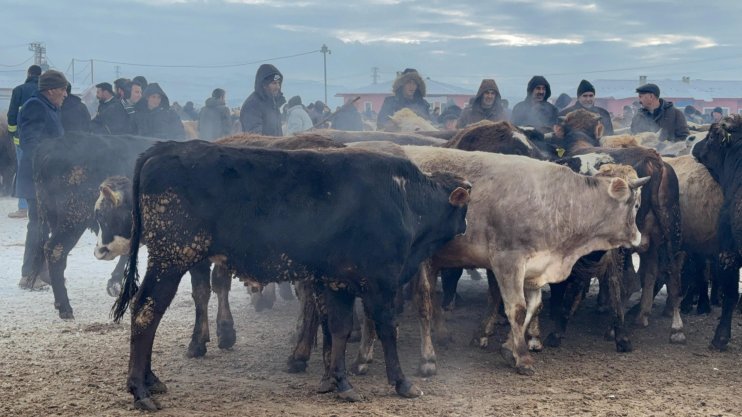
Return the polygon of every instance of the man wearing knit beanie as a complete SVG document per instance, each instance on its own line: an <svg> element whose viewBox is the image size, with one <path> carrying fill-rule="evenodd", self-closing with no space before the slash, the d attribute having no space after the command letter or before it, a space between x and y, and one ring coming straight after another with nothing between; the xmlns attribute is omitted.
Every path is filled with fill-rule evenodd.
<svg viewBox="0 0 742 417"><path fill-rule="evenodd" d="M559 114L560 116L564 116L573 111L581 109L597 114L601 117L601 121L604 127L604 135L613 135L614 131L610 115L610 113L605 109L594 105L595 101L595 95L596 91L593 85L588 81L583 79L579 84L577 90L577 102L573 105L562 110Z"/></svg>
<svg viewBox="0 0 742 417"><path fill-rule="evenodd" d="M28 222L23 263L21 273L22 277L19 283L20 288L33 289L40 274L43 257L42 227L39 220L38 207L33 179L32 162L37 149L43 142L56 139L64 134L60 108L67 94L67 80L61 72L53 70L48 70L39 77L38 85L39 90L30 97L23 105L19 114L18 129L22 154L16 179L17 183L16 193L18 197L26 198L28 202Z"/></svg>
<svg viewBox="0 0 742 417"><path fill-rule="evenodd" d="M558 109L552 104L547 101L551 94L550 83L542 76L535 76L528 82L527 89L527 96L525 100L515 105L512 114L512 123L519 126L530 126L544 133L552 131L554 126L557 122Z"/></svg>

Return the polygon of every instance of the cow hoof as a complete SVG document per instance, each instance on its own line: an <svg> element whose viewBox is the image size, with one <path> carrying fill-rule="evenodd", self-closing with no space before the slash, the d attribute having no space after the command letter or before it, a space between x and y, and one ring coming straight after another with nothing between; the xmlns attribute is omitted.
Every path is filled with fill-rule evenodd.
<svg viewBox="0 0 742 417"><path fill-rule="evenodd" d="M191 342L186 352L186 358L199 358L205 356L207 349L205 343L197 343Z"/></svg>
<svg viewBox="0 0 742 417"><path fill-rule="evenodd" d="M74 316L72 310L67 311L65 310L60 310L59 313L59 317L64 320L74 320Z"/></svg>
<svg viewBox="0 0 742 417"><path fill-rule="evenodd" d="M648 317L644 316L637 316L634 322L636 326L643 328L645 328L649 326L649 324Z"/></svg>
<svg viewBox="0 0 742 417"><path fill-rule="evenodd" d="M528 345L529 351L536 352L541 352L543 349L543 344L540 339L541 338L533 337L535 338L531 338L528 342Z"/></svg>
<svg viewBox="0 0 742 417"><path fill-rule="evenodd" d="M509 366L514 367L516 366L516 361L512 351L508 348L503 346L500 350L500 353L503 358L507 363Z"/></svg>
<svg viewBox="0 0 742 417"><path fill-rule="evenodd" d="M134 404L135 408L145 411L157 411L162 408L159 403L150 397L146 397L138 400L135 400Z"/></svg>
<svg viewBox="0 0 742 417"><path fill-rule="evenodd" d="M109 296L114 297L118 297L121 292L122 288L122 286L118 279L116 279L112 278L108 280L106 290Z"/></svg>
<svg viewBox="0 0 742 417"><path fill-rule="evenodd" d="M677 331L673 331L670 336L670 343L673 344L685 344L686 342L686 337L684 333L681 329Z"/></svg>
<svg viewBox="0 0 742 417"><path fill-rule="evenodd" d="M369 369L368 363L364 363L356 361L351 365L350 371L352 374L357 375L365 375L368 373Z"/></svg>
<svg viewBox="0 0 742 417"><path fill-rule="evenodd" d="M482 349L486 349L488 347L489 339L488 337L484 336L477 336L475 335L472 339L470 343L472 347L478 347Z"/></svg>
<svg viewBox="0 0 742 417"><path fill-rule="evenodd" d="M294 359L293 356L290 356L287 362L287 373L304 373L307 368L307 362L303 360L298 359Z"/></svg>
<svg viewBox="0 0 742 417"><path fill-rule="evenodd" d="M336 387L336 384L333 378L325 377L323 377L318 387L317 392L320 393L327 393L335 391Z"/></svg>
<svg viewBox="0 0 742 417"><path fill-rule="evenodd" d="M423 392L417 386L410 382L406 380L402 380L396 384L396 390L397 394L405 398L416 398L422 396Z"/></svg>
<svg viewBox="0 0 742 417"><path fill-rule="evenodd" d="M715 336L712 340L711 344L709 345L709 349L718 351L723 352L727 350L729 339L728 337L723 337Z"/></svg>
<svg viewBox="0 0 742 417"><path fill-rule="evenodd" d="M703 315L710 314L711 312L711 307L708 305L698 305L696 312L697 315Z"/></svg>
<svg viewBox="0 0 742 417"><path fill-rule="evenodd" d="M350 389L342 392L338 392L337 395L338 399L349 402L358 402L363 400L363 397L355 391L356 390L352 388Z"/></svg>
<svg viewBox="0 0 742 417"><path fill-rule="evenodd" d="M218 337L218 347L221 349L228 349L234 346L236 339L236 333L233 327L229 327L225 326L225 328L220 331ZM221 328L221 326L218 327Z"/></svg>
<svg viewBox="0 0 742 417"><path fill-rule="evenodd" d="M521 375L527 376L531 376L535 374L535 370L533 366L531 365L527 365L523 364L525 365L516 366L516 372Z"/></svg>
<svg viewBox="0 0 742 417"><path fill-rule="evenodd" d="M437 372L436 363L433 361L425 361L420 364L418 371L419 375L423 377L427 377L434 376Z"/></svg>
<svg viewBox="0 0 742 417"><path fill-rule="evenodd" d="M152 385L148 386L148 389L151 394L162 394L167 393L168 390L166 384L158 380L157 381L152 384Z"/></svg>
<svg viewBox="0 0 742 417"><path fill-rule="evenodd" d="M616 351L620 353L627 353L632 351L633 347L631 341L627 338L624 339L616 341Z"/></svg>
<svg viewBox="0 0 742 417"><path fill-rule="evenodd" d="M546 346L550 347L551 348L557 348L561 346L561 342L562 338L558 333L554 332L551 332L547 337L544 342Z"/></svg>

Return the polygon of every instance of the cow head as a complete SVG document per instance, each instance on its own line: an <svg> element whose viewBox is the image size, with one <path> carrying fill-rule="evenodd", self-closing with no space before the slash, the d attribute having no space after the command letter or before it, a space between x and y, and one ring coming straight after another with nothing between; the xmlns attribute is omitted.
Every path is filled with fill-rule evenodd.
<svg viewBox="0 0 742 417"><path fill-rule="evenodd" d="M444 216L446 224L451 226L450 235L449 239L454 236L464 234L466 230L466 217L467 207L470 199L471 183L460 177L451 173L445 172L433 172L431 177L447 195L448 203L448 210Z"/></svg>
<svg viewBox="0 0 742 417"><path fill-rule="evenodd" d="M727 154L736 146L742 145L742 115L735 114L723 118L719 123L712 124L705 138L694 145L692 151L692 155L707 168L714 178L719 181ZM736 154L733 158L737 158Z"/></svg>
<svg viewBox="0 0 742 417"><path fill-rule="evenodd" d="M607 164L600 167L599 171L594 175L598 177L608 177L608 196L615 201L615 204L618 208L618 217L607 219L606 223L618 222L618 231L611 239L611 244L628 248L638 247L641 243L641 234L636 224L636 216L641 204L641 187L650 181L650 177L637 178L636 173L631 166L612 164Z"/></svg>
<svg viewBox="0 0 742 417"><path fill-rule="evenodd" d="M99 186L100 194L95 206L95 218L100 228L97 245L94 252L96 259L111 260L121 255L129 254L132 222L132 185L130 180L125 177L117 176L108 178Z"/></svg>

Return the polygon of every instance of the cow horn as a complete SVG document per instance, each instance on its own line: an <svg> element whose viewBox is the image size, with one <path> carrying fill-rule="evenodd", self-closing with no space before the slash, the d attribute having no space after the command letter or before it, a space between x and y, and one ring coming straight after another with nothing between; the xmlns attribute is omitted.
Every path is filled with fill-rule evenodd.
<svg viewBox="0 0 742 417"><path fill-rule="evenodd" d="M121 192L112 190L108 185L101 185L99 188L104 197L111 201L114 207L118 207L121 203L123 199L123 196Z"/></svg>
<svg viewBox="0 0 742 417"><path fill-rule="evenodd" d="M631 180L629 181L629 185L631 189L636 189L646 184L650 181L651 177L650 176L646 176L635 180Z"/></svg>

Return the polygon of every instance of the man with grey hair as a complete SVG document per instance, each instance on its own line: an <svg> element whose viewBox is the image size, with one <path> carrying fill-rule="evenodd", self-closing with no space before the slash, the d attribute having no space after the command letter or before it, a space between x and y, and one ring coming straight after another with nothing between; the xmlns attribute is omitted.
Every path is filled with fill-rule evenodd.
<svg viewBox="0 0 742 417"><path fill-rule="evenodd" d="M680 141L685 140L689 134L689 131L685 117L682 111L674 107L673 103L660 98L660 90L658 86L649 82L635 89L639 97L641 108L634 116L631 123L631 133L650 132L661 132L659 140Z"/></svg>

